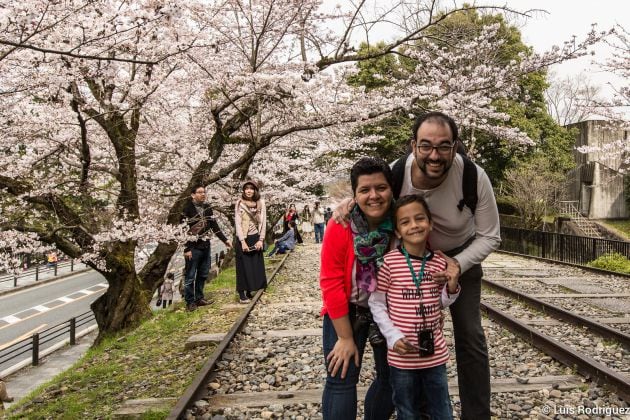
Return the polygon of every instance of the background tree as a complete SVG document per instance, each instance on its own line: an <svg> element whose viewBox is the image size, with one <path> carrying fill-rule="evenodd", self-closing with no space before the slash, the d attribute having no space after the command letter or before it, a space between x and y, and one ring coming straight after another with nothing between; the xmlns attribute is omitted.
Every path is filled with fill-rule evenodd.
<svg viewBox="0 0 630 420"><path fill-rule="evenodd" d="M522 162L514 168L507 170L505 174L505 182L511 203L518 211L521 227L534 230L539 229L543 226L545 216L557 208L557 203L564 178L564 174L556 169L547 157L540 154L526 162Z"/></svg>
<svg viewBox="0 0 630 420"><path fill-rule="evenodd" d="M351 29L393 19L407 5L403 1L391 5L390 13L369 17L362 1L355 7L348 3L332 12L320 11L318 0L194 1L187 2L140 0L132 2L101 0L82 3L31 0L7 3L0 21L0 74L4 75L0 104L0 168L0 243L13 251L41 244L55 247L71 257L81 259L105 276L110 287L92 306L100 330L99 337L132 326L150 315L149 298L163 277L177 245L188 238L179 218L191 186L199 182L210 187L211 202L228 216L241 179L249 175L264 181L267 202L284 203L319 192L316 186L345 172L351 161L339 150L363 148L377 139L350 137L362 124L424 104L451 113L464 124L516 143L532 143L522 131L493 123L509 117L492 104L515 96L519 90L518 79L555 62L581 55L601 36L591 32L583 43L539 56L532 54L508 64L494 60L498 46L495 25L449 50L432 43L421 49L410 47L432 35L430 30L455 13L470 10L470 6L438 12L433 2L419 5L412 22L399 23L410 30L377 48L355 53L351 40ZM346 82L357 73L354 63L386 56L396 50L417 64L407 78L370 90ZM143 265L137 262L138 251L151 242L159 244ZM331 31L333 20L344 23L340 32Z"/></svg>

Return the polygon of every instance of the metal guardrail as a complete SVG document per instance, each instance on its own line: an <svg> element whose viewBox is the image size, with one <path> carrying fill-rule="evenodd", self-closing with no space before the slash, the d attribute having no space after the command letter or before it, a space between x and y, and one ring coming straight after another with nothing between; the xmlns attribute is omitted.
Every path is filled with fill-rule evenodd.
<svg viewBox="0 0 630 420"><path fill-rule="evenodd" d="M66 344L75 345L77 338L90 332L93 329L87 328L81 329L79 328L96 320L92 311L88 311L59 324L53 326L32 335L32 336L10 344L0 349L0 366L8 362L13 361L12 367L2 372L1 376L3 377L29 364L37 366L41 358L55 350L59 347ZM68 338L46 348L45 345L62 336L68 336ZM28 355L26 358L20 356Z"/></svg>
<svg viewBox="0 0 630 420"><path fill-rule="evenodd" d="M19 279L29 278L29 281L39 281L43 277L54 277L67 274L69 272L65 269L68 268L70 273L74 272L79 264L73 259L60 262L52 266L48 266L47 264L39 265L29 269L25 270L18 274L4 274L0 275L0 283L13 282L13 287L17 287Z"/></svg>
<svg viewBox="0 0 630 420"><path fill-rule="evenodd" d="M630 242L555 233L506 227L501 227L501 236L502 240L499 250L506 251L563 262L584 265L606 254L613 253L618 253L630 259Z"/></svg>

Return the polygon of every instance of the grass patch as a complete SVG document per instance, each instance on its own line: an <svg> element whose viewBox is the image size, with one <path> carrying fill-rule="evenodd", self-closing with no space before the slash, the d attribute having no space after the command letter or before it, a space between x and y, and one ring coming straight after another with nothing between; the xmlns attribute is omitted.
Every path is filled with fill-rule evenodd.
<svg viewBox="0 0 630 420"><path fill-rule="evenodd" d="M613 230L622 235L625 236L626 240L630 240L630 218L625 220L613 220L599 221L604 225L612 228Z"/></svg>
<svg viewBox="0 0 630 420"><path fill-rule="evenodd" d="M93 419L111 418L126 400L149 398L179 398L190 384L201 367L214 351L214 346L184 349L185 342L192 335L200 333L226 333L240 315L241 310L223 311L222 306L236 302L235 268L226 268L204 288L216 302L193 312L186 312L184 302L179 302L164 310L160 310L134 330L104 339L102 343L90 349L74 366L37 389L5 412L6 418L15 419L31 418L44 419ZM144 414L143 419L164 419L170 411L154 410Z"/></svg>

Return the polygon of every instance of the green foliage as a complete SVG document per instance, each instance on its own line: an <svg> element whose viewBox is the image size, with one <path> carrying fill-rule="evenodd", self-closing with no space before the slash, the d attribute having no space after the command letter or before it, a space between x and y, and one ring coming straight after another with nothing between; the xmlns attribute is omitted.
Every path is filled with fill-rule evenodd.
<svg viewBox="0 0 630 420"><path fill-rule="evenodd" d="M523 75L519 81L520 90L517 96L509 100L497 101L493 105L500 111L507 113L511 118L508 122L492 121L494 125L504 125L518 128L538 143L534 146L516 146L504 140L465 126L460 126L460 136L478 162L482 165L496 186L503 180L505 172L522 163L543 155L558 172L565 173L574 167L573 153L574 132L558 125L552 117L548 115L544 97L544 92L548 85L544 71ZM450 50L480 35L484 26L498 24L497 38L503 42L496 52L499 60L506 63L519 59L519 54L529 54L531 49L522 42L520 31L507 23L502 15L479 14L475 9L452 14L428 30L425 39L417 43L415 48L422 48L426 43L431 42ZM404 153L411 135L413 120L408 114L416 115L429 109L429 104L418 103L411 109L403 110L380 121L364 127L356 136L380 136L382 140L360 151L348 151L344 157L354 158L367 153L380 156L391 162ZM349 79L355 86L364 86L366 90L381 88L392 80L406 77L415 70L417 63L407 56L405 47L396 55L392 54L358 63L359 73ZM383 43L372 46L362 45L359 54L378 52ZM470 58L474 63L475 57Z"/></svg>
<svg viewBox="0 0 630 420"><path fill-rule="evenodd" d="M588 266L602 269L610 271L618 272L626 274L630 274L630 260L626 257L618 253L609 253L603 255L595 260L588 263Z"/></svg>

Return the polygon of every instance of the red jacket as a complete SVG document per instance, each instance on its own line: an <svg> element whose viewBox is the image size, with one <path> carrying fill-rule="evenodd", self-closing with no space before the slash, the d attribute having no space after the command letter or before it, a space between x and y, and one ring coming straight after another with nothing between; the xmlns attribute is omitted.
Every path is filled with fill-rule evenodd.
<svg viewBox="0 0 630 420"><path fill-rule="evenodd" d="M355 262L354 245L351 229L349 224L345 227L331 219L328 223L326 228L321 252L320 287L322 295L323 305L320 315L328 314L333 320L348 314L349 308L348 304L352 290L352 276L353 266Z"/></svg>

